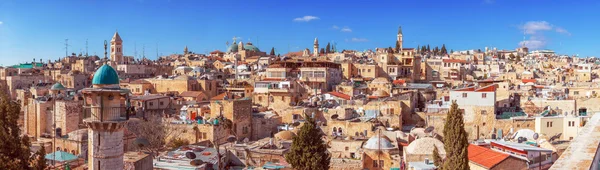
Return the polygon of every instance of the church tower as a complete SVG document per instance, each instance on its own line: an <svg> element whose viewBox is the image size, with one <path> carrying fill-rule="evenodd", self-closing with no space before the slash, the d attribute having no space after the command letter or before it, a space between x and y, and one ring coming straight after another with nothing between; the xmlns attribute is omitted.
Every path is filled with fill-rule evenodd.
<svg viewBox="0 0 600 170"><path fill-rule="evenodd" d="M88 128L88 168L91 170L96 170L111 169L120 170L124 168L123 158L124 150L124 143L123 139L124 131L124 127L129 118L126 111L128 108L125 101L128 97L128 93L122 90L119 85L119 78L116 71L109 64L104 64L94 73L92 81L92 87L83 89L82 92L84 96L84 117L83 122ZM118 34L115 35L118 39Z"/></svg>
<svg viewBox="0 0 600 170"><path fill-rule="evenodd" d="M241 53L244 49L244 45L242 41L240 41L238 45L238 53Z"/></svg>
<svg viewBox="0 0 600 170"><path fill-rule="evenodd" d="M398 30L397 37L397 41L399 45L399 50L402 51L403 47L403 34L402 32L401 25Z"/></svg>
<svg viewBox="0 0 600 170"><path fill-rule="evenodd" d="M313 55L316 56L314 57L319 56L319 49L318 38L315 38L314 42L313 51Z"/></svg>
<svg viewBox="0 0 600 170"><path fill-rule="evenodd" d="M110 59L112 63L117 64L122 64L123 62L123 55L122 42L123 42L118 32L115 32L115 33L111 41L111 48Z"/></svg>

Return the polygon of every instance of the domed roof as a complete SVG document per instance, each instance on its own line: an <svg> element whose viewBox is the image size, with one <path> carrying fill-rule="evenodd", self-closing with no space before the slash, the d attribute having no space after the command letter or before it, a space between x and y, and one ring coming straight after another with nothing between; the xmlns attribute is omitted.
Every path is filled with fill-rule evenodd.
<svg viewBox="0 0 600 170"><path fill-rule="evenodd" d="M238 47L237 43L234 42L231 46L228 47L227 52L238 52Z"/></svg>
<svg viewBox="0 0 600 170"><path fill-rule="evenodd" d="M279 132L274 135L275 139L280 140L292 140L295 135L296 137L296 134L290 131L283 131Z"/></svg>
<svg viewBox="0 0 600 170"><path fill-rule="evenodd" d="M381 77L379 77L375 79L370 83L375 84L385 84L389 83L389 80L387 78Z"/></svg>
<svg viewBox="0 0 600 170"><path fill-rule="evenodd" d="M365 149L371 149L375 150L380 149L391 149L395 148L395 147L387 137L383 136L377 137L380 135L375 135L368 140L364 146Z"/></svg>
<svg viewBox="0 0 600 170"><path fill-rule="evenodd" d="M261 51L256 47L251 44L253 43L248 43L244 45L244 50L259 52Z"/></svg>
<svg viewBox="0 0 600 170"><path fill-rule="evenodd" d="M56 83L52 86L51 86L50 90L63 90L66 88L59 82Z"/></svg>
<svg viewBox="0 0 600 170"><path fill-rule="evenodd" d="M110 66L106 64L105 64L99 68L95 73L92 80L92 84L95 85L102 85L119 84L119 78L117 72Z"/></svg>
<svg viewBox="0 0 600 170"><path fill-rule="evenodd" d="M423 137L427 136L427 133L425 132L425 128L414 128L410 131L410 135L411 134L418 137Z"/></svg>
<svg viewBox="0 0 600 170"><path fill-rule="evenodd" d="M426 155L432 154L435 147L437 147L440 154L444 155L446 154L443 143L437 139L429 137L425 137L423 138L417 139L412 142L407 146L406 151L409 154L428 154Z"/></svg>
<svg viewBox="0 0 600 170"><path fill-rule="evenodd" d="M377 96L379 97L386 96L390 96L388 95L390 94L385 91L381 89L378 90L373 93L373 96Z"/></svg>

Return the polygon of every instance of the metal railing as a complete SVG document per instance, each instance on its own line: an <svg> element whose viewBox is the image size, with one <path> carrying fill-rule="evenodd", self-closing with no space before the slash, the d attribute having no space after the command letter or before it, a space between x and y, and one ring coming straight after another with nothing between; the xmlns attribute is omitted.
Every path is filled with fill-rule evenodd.
<svg viewBox="0 0 600 170"><path fill-rule="evenodd" d="M85 106L84 109L83 120L86 121L101 121L99 122L108 121L123 121L128 120L129 116L127 115L127 111L126 107L101 107L103 108L96 106Z"/></svg>

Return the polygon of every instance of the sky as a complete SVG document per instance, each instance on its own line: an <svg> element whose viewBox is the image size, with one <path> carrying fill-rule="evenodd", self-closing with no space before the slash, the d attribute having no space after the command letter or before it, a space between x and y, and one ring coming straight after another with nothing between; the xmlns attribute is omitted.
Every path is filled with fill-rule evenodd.
<svg viewBox="0 0 600 170"><path fill-rule="evenodd" d="M290 51L299 51L306 48L312 49L314 38L318 37L321 48L328 43L335 43L338 49L362 50L394 46L398 27L402 26L405 48L423 45L438 46L444 44L451 50L483 49L488 46L500 49L514 49L524 44L532 49L551 49L561 54L585 56L600 56L600 1L594 0L399 0L354 0L336 1L314 0L244 0L55 0L0 0L0 65L9 65L31 61L32 59L55 60L65 56L65 45L70 53L86 53L86 40L89 54L103 56L103 40L109 41L117 30L123 40L123 55L155 59L157 55L182 54L185 46L195 53L205 53L215 50L225 51L227 42L231 43L234 37L244 42L251 42L263 51L269 52L273 46L277 53L284 54Z"/></svg>

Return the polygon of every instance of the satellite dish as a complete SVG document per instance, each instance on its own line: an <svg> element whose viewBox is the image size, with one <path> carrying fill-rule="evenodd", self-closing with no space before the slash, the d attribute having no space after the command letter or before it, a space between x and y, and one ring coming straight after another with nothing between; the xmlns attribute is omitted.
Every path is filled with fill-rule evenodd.
<svg viewBox="0 0 600 170"><path fill-rule="evenodd" d="M227 141L230 142L235 142L236 141L236 137L232 135L228 137Z"/></svg>
<svg viewBox="0 0 600 170"><path fill-rule="evenodd" d="M336 114L335 114L331 116L331 119L336 119L340 116Z"/></svg>
<svg viewBox="0 0 600 170"><path fill-rule="evenodd" d="M201 160L192 160L191 162L190 160L190 165L194 166L198 166L203 164L204 162Z"/></svg>
<svg viewBox="0 0 600 170"><path fill-rule="evenodd" d="M150 145L148 140L144 138L137 138L133 143L137 146L141 148L146 147L144 146L148 146Z"/></svg>
<svg viewBox="0 0 600 170"><path fill-rule="evenodd" d="M196 158L196 154L193 152L186 152L185 154L186 158L191 159L195 159Z"/></svg>
<svg viewBox="0 0 600 170"><path fill-rule="evenodd" d="M434 129L434 127L432 126L427 127L424 131L425 133L429 133L433 131Z"/></svg>
<svg viewBox="0 0 600 170"><path fill-rule="evenodd" d="M533 139L536 140L539 138L539 134L537 133L536 132L533 136Z"/></svg>

